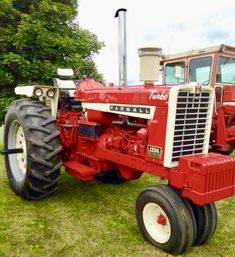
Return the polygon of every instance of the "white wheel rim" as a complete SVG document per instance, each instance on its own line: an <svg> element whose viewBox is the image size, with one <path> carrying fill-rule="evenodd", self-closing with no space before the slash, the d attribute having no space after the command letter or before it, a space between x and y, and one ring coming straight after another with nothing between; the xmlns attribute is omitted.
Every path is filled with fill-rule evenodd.
<svg viewBox="0 0 235 257"><path fill-rule="evenodd" d="M166 214L162 208L158 205L155 203L149 203L147 204L146 204L143 210L143 221L146 229L148 233L152 238L154 240L158 243L163 244L167 242L170 238L171 234L171 228L169 220Z"/></svg>
<svg viewBox="0 0 235 257"><path fill-rule="evenodd" d="M27 168L27 150L25 136L22 128L18 122L17 121L13 121L10 126L8 136L8 149L12 149L21 148L23 149L23 153L12 154L8 155L10 168L13 176L17 182L21 182L25 179Z"/></svg>

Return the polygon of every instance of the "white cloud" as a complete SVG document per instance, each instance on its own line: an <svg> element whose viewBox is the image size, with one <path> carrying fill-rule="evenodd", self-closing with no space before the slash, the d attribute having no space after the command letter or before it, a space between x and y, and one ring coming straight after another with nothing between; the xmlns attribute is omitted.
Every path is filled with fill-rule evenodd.
<svg viewBox="0 0 235 257"><path fill-rule="evenodd" d="M235 7L235 1L231 0L216 0L212 1L200 0L196 1L184 0L166 0L162 1L152 0L139 1L133 0L79 0L79 12L78 19L81 27L85 28L96 34L99 40L104 42L106 47L102 49L99 55L94 57L96 63L100 72L104 74L106 81L118 83L118 64L117 33L117 20L113 18L115 13L118 8L127 8L127 27L128 81L138 81L138 55L137 50L140 46L149 42L162 47L164 53L171 53L223 43L234 44L235 40L235 31L234 33L235 23L234 15Z"/></svg>

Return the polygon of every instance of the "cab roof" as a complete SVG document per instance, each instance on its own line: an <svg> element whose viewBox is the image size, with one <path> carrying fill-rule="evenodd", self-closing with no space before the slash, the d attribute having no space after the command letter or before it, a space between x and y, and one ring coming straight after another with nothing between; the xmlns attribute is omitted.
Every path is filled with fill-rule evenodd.
<svg viewBox="0 0 235 257"><path fill-rule="evenodd" d="M186 52L183 52L175 54L168 55L162 56L162 61L166 61L176 59L187 57L202 55L209 53L221 52L229 54L235 56L235 47L223 44L218 45L204 48L197 49L193 49Z"/></svg>

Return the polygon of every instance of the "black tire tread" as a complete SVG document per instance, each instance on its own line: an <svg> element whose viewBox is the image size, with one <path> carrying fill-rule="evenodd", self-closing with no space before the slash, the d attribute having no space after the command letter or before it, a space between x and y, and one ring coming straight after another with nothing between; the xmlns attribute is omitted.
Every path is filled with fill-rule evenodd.
<svg viewBox="0 0 235 257"><path fill-rule="evenodd" d="M41 113L45 111L51 111L51 108L49 107L43 107L36 112Z"/></svg>
<svg viewBox="0 0 235 257"><path fill-rule="evenodd" d="M208 242L213 236L216 230L217 222L217 212L214 203L207 204L202 206L199 206L190 201L188 201L191 206L194 213L196 219L197 229L197 234L194 243L195 247L197 245L202 245Z"/></svg>
<svg viewBox="0 0 235 257"><path fill-rule="evenodd" d="M196 236L196 232L195 230L196 226L196 222L194 217L192 217L192 213L185 202L185 201L179 194L175 189L170 186L166 185L158 185L157 187L155 186L151 186L147 188L153 190L158 187L162 192L162 195L168 195L168 197L174 197L175 202L180 208L182 212L181 215L184 216L184 219L187 219L188 232L189 232L185 239L186 239L185 242L184 246L182 247L179 253L181 253L185 251L192 246ZM171 191L172 193L172 194L170 193Z"/></svg>
<svg viewBox="0 0 235 257"><path fill-rule="evenodd" d="M208 204L208 207L210 215L210 229L208 230L204 239L202 242L202 244L204 244L208 242L214 235L217 227L217 217L218 219L217 214L218 216L216 208L214 203L210 203L212 204Z"/></svg>
<svg viewBox="0 0 235 257"><path fill-rule="evenodd" d="M20 111L23 109L30 107L40 107L41 109L41 104L34 104L30 102L30 103L21 104L19 108Z"/></svg>
<svg viewBox="0 0 235 257"><path fill-rule="evenodd" d="M188 210L190 214L192 220L193 226L194 230L193 228L194 233L193 238L193 242L195 241L197 234L197 225L193 210L190 204L186 198L182 197L181 196L179 191L174 188L170 186L169 185L168 189L177 194L178 194L178 196L182 199Z"/></svg>
<svg viewBox="0 0 235 257"><path fill-rule="evenodd" d="M25 133L27 148L28 164L25 180L22 185L17 184L13 178L10 169L8 158L9 157L5 156L6 165L10 186L16 194L28 199L35 200L43 198L51 194L56 190L60 172L60 168L62 164L60 156L62 149L59 139L59 132L56 127L56 120L51 115L50 109L43 103L39 101L33 101L27 98L25 99L18 99L11 103L5 118L5 128L10 126L10 122L17 118ZM7 132L6 130L4 137L5 148L7 149Z"/></svg>
<svg viewBox="0 0 235 257"><path fill-rule="evenodd" d="M53 152L53 146L51 146L47 144L33 140L32 138L31 140L30 140L32 145L35 146L39 147L40 148L45 149L51 152L52 150Z"/></svg>
<svg viewBox="0 0 235 257"><path fill-rule="evenodd" d="M43 189L47 189L55 185L57 185L57 184L59 180L59 175L58 177L54 179L51 183L44 186Z"/></svg>
<svg viewBox="0 0 235 257"><path fill-rule="evenodd" d="M46 176L50 176L56 172L62 165L62 162L59 162L58 164L54 166L51 170L45 172L44 175Z"/></svg>
<svg viewBox="0 0 235 257"><path fill-rule="evenodd" d="M48 178L42 175L35 170L33 169L31 169L31 176L36 179L39 180L41 180L41 182L50 183L51 183L51 180Z"/></svg>
<svg viewBox="0 0 235 257"><path fill-rule="evenodd" d="M37 163L41 165L46 167L47 168L52 168L53 166L53 164L49 162L44 160L44 159L36 157L32 155L30 155L30 156L35 164L36 163Z"/></svg>
<svg viewBox="0 0 235 257"><path fill-rule="evenodd" d="M32 125L28 127L28 129L33 130L34 130L45 133L45 134L50 135L51 132L50 129L47 129L43 127L40 127Z"/></svg>
<svg viewBox="0 0 235 257"><path fill-rule="evenodd" d="M40 118L46 120L47 118L47 116L41 114L35 113L27 113L23 115L23 119L28 119L26 118L33 117Z"/></svg>
<svg viewBox="0 0 235 257"><path fill-rule="evenodd" d="M47 193L47 191L38 187L34 186L33 184L29 183L29 186L30 190L38 193L43 194Z"/></svg>
<svg viewBox="0 0 235 257"><path fill-rule="evenodd" d="M56 147L58 148L53 151L54 152L49 153L45 159L47 161L48 161L62 152L63 149L62 146L58 146L60 147Z"/></svg>
<svg viewBox="0 0 235 257"><path fill-rule="evenodd" d="M171 254L179 254L185 251L192 246L195 234L193 223L190 213L187 207L181 197L175 192L170 189L169 186L163 185L154 185L146 188L139 196L136 203L136 214L137 222L140 228L140 230L144 238L152 244ZM149 237L141 228L141 224L138 217L138 202L147 192L152 193L150 192L155 192L157 196L161 196L164 201L168 203L174 210L175 208L175 213L178 217L178 222L181 222L182 229L184 228L184 232L182 231L181 238L175 238L177 241L176 245L161 245L155 244L154 240Z"/></svg>
<svg viewBox="0 0 235 257"><path fill-rule="evenodd" d="M60 134L59 131L57 131L55 132L43 139L44 142L47 143L48 143L54 139L58 138Z"/></svg>
<svg viewBox="0 0 235 257"><path fill-rule="evenodd" d="M44 127L52 123L55 123L56 121L56 119L49 119L41 123L42 127Z"/></svg>

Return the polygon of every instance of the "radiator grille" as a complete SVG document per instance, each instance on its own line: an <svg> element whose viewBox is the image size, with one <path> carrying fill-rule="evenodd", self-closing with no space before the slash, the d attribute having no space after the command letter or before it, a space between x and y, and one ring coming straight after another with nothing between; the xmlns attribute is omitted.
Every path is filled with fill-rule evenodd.
<svg viewBox="0 0 235 257"><path fill-rule="evenodd" d="M175 121L174 129L173 148L171 160L173 163L178 161L180 156L190 155L199 153L203 153L208 146L207 145L208 128L208 124L210 124L210 119L211 101L210 92L190 93L190 91L180 90L178 94L177 101Z"/></svg>

